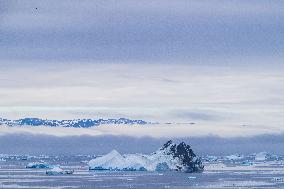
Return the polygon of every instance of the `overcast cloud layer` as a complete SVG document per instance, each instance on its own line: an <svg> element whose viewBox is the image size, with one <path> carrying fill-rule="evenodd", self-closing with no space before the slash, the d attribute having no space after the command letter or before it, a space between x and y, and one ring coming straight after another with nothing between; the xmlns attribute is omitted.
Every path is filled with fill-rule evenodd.
<svg viewBox="0 0 284 189"><path fill-rule="evenodd" d="M83 67L79 64L73 64L69 67L64 64L62 66L42 65L35 67L20 66L7 68L0 72L1 86L0 95L1 113L3 117L14 119L25 117L37 117L51 119L96 118L114 118L125 117L150 121L187 123L195 121L196 125L173 125L166 127L151 126L153 130L143 129L139 130L136 128L120 127L92 131L84 130L80 132L68 130L61 131L57 130L43 132L58 135L88 134L92 135L111 134L120 134L130 136L146 136L159 137L172 135L178 137L212 134L225 137L240 136L250 136L255 134L276 133L283 132L284 113L283 108L284 97L283 70L268 69L220 67L196 67L188 65L139 64L134 67L129 64L87 64ZM7 131L3 127L2 132ZM10 127L8 131L14 131Z"/></svg>
<svg viewBox="0 0 284 189"><path fill-rule="evenodd" d="M237 1L210 0L206 1L188 0L175 1L167 0L134 1L130 0L117 1L113 0L103 1L65 1L21 0L17 1L11 0L0 0L1 14L0 25L0 58L9 62L13 60L18 61L85 61L95 62L99 61L108 62L116 61L137 63L142 61L161 62L187 62L191 60L195 62L209 63L209 59L227 59L243 57L264 58L282 58L284 46L283 32L284 28L284 2L275 0L269 1L255 0L249 1L241 0Z"/></svg>

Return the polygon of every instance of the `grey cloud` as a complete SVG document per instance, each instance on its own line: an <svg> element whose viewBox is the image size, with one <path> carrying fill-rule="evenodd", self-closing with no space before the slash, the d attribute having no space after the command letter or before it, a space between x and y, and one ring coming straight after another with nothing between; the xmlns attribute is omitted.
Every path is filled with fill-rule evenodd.
<svg viewBox="0 0 284 189"><path fill-rule="evenodd" d="M127 61L131 62L142 61L185 61L193 59L209 59L218 56L232 57L237 56L257 56L262 55L279 57L283 55L283 42L282 31L284 27L282 22L284 15L279 8L284 5L277 1L268 3L264 1L253 1L248 3L244 1L202 1L181 1L173 3L172 1L147 1L147 3L139 1L84 1L59 1L7 1L8 9L2 13L4 16L1 22L2 27L0 31L2 36L0 52L0 60L31 60L68 61L72 60L97 61Z"/></svg>
<svg viewBox="0 0 284 189"><path fill-rule="evenodd" d="M221 115L216 112L210 111L190 110L184 109L186 110L177 110L171 111L171 113L170 114L175 116L180 119L191 121L214 121L222 119L222 115Z"/></svg>

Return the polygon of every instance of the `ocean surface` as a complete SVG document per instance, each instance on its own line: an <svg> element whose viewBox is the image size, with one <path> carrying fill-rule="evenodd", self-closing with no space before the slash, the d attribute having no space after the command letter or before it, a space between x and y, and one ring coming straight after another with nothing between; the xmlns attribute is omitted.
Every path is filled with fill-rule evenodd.
<svg viewBox="0 0 284 189"><path fill-rule="evenodd" d="M5 156L0 157L0 188L57 188L61 189L66 188L139 188L153 189L166 188L173 188L177 189L190 188L198 189L207 188L232 188L236 189L249 188L284 188L284 161L282 160L251 162L247 160L231 160L217 159L213 161L205 161L205 171L202 173L196 173L192 174L172 171L164 172L128 171L130 172L114 171L89 171L87 163L94 156L58 156L54 157L48 156ZM52 165L59 165L64 170L74 170L74 173L69 175L46 175L47 169L25 168L29 162L45 162Z"/></svg>

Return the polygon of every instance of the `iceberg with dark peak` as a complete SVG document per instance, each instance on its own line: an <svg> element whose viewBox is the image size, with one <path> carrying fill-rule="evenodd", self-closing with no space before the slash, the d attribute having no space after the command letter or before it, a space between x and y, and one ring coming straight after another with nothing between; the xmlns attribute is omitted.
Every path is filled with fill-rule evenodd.
<svg viewBox="0 0 284 189"><path fill-rule="evenodd" d="M203 172L204 167L200 158L196 156L190 146L183 142L177 145L172 142L173 141L168 141L163 147L158 150L150 155L136 154L131 154L121 155L118 151L114 150L107 154L101 157L98 157L89 161L89 170L102 170L125 171L168 171L173 170L191 173L196 172Z"/></svg>
<svg viewBox="0 0 284 189"><path fill-rule="evenodd" d="M125 118L113 119L83 119L63 120L53 120L34 118L26 118L15 120L4 119L0 118L0 125L13 126L38 126L59 127L66 127L87 128L95 126L104 125L110 124L108 125L122 125L120 124L127 125L140 125L151 124L151 122L149 122L142 120L134 120Z"/></svg>

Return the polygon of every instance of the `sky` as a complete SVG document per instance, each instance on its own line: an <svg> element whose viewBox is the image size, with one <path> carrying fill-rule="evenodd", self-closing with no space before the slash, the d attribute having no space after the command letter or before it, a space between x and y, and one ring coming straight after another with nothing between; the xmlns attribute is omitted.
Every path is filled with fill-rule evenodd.
<svg viewBox="0 0 284 189"><path fill-rule="evenodd" d="M0 59L9 63L13 60L17 63L21 61L34 62L50 62L54 61L75 62L87 61L92 62L129 62L133 63L146 62L169 62L173 63L182 62L200 62L216 59L216 61L228 59L251 58L257 59L270 58L275 59L283 57L283 32L284 2L277 0L266 1L260 0L247 1L243 0L183 0L179 1L161 0L137 1L129 0L117 1L113 0L101 1L69 1L17 0L0 0L1 18L0 22L1 42Z"/></svg>
<svg viewBox="0 0 284 189"><path fill-rule="evenodd" d="M145 137L176 137L199 136L237 137L283 133L284 109L284 72L283 68L284 42L284 2L275 0L268 1L256 0L249 1L241 0L203 0L183 0L179 1L159 0L135 1L131 0L119 1L110 0L100 1L87 1L0 0L0 115L5 118L16 119L24 117L37 117L51 119L96 118L115 118L124 117L163 122L195 122L196 126L176 125L172 128L162 126L154 129L154 133L145 128L136 130L126 127L113 130L106 128L78 132L70 130L69 135L75 133L84 134L88 133L94 136L105 134ZM1 128L1 133L17 132L13 129ZM53 133L57 136L62 136L67 132L58 130ZM46 134L51 133L43 128L39 133ZM21 132L35 133L29 129Z"/></svg>

